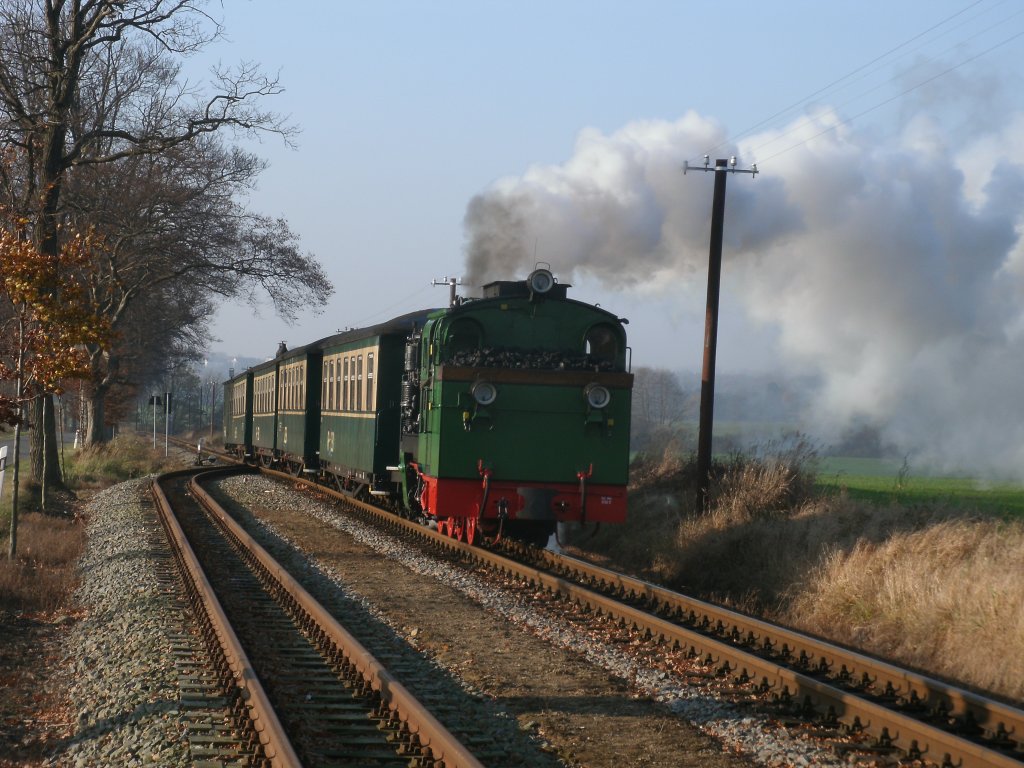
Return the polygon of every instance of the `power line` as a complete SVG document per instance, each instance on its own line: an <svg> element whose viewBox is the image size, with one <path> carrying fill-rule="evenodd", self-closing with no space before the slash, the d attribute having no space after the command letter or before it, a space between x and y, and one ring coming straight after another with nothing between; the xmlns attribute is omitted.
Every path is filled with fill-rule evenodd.
<svg viewBox="0 0 1024 768"><path fill-rule="evenodd" d="M927 64L931 64L934 60L929 59L898 75L894 75L883 82L859 94L836 106L842 108L900 78L905 78L912 72L923 67ZM1006 18L1002 19L969 37L959 41L941 52L939 58L966 42L970 41L1004 25L1008 20L1024 14L1024 10L1020 10ZM813 121L806 116L802 121L767 141L755 147L750 150L753 154L780 141L786 137L800 130ZM865 114L923 85L930 81L934 76L897 96L886 100L861 113ZM943 75L973 59L969 59L947 70L936 77ZM989 51L985 51L975 57L981 56Z"/></svg>
<svg viewBox="0 0 1024 768"><path fill-rule="evenodd" d="M749 134L768 123L785 114L806 104L813 99L828 92L836 86L913 42L986 1L976 0L974 2L923 31L878 56L819 89L804 97L755 124L732 136L727 140L712 148L707 154L713 154L716 150Z"/></svg>
<svg viewBox="0 0 1024 768"><path fill-rule="evenodd" d="M923 38L980 5L987 0L976 0L860 66L768 117L719 143L708 154L722 147L730 144L784 115L808 103L816 97L841 90L881 69L881 65L874 66L914 42ZM986 49L980 53L970 57L900 93L893 97L888 98L825 130L767 158L760 158L760 162L773 158L882 107L918 88L1010 42L1020 35L1015 35ZM930 40L889 62L897 61L910 55L936 40L959 29L1005 4L1007 0L1002 1L975 14ZM1008 21L1022 14L1024 10L1019 10L980 31L959 40L941 52L940 56L1003 25ZM886 81L864 91L839 105L844 106L864 97L898 78L923 66L929 61L915 66L903 73L890 77ZM768 146L803 128L810 122L809 118L752 150ZM862 72L860 77L850 80Z"/></svg>
<svg viewBox="0 0 1024 768"><path fill-rule="evenodd" d="M947 74L1003 46L1024 35L1023 30L990 47L930 77L923 81L848 118L843 119L814 135L809 137L767 157L758 160L762 164L801 146L844 125L848 125L857 119L878 109Z"/></svg>
<svg viewBox="0 0 1024 768"><path fill-rule="evenodd" d="M370 320L381 316L394 308L405 304L413 298L427 291L431 286L427 285L387 306L380 308L375 312L363 317L362 319L357 320L354 327L359 327Z"/></svg>

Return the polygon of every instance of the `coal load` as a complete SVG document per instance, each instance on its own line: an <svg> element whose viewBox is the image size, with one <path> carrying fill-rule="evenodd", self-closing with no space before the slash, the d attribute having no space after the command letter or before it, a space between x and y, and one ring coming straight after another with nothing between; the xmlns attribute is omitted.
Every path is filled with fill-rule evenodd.
<svg viewBox="0 0 1024 768"><path fill-rule="evenodd" d="M607 360L596 358L588 354L578 354L554 350L530 350L482 347L477 349L456 351L449 357L448 364L459 367L544 370L587 371L603 372L614 370L613 362Z"/></svg>

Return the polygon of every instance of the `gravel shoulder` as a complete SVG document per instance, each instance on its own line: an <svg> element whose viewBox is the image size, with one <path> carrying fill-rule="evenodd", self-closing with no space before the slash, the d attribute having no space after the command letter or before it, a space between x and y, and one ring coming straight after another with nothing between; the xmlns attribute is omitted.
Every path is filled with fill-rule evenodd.
<svg viewBox="0 0 1024 768"><path fill-rule="evenodd" d="M34 626L21 620L13 640L4 639L4 691L0 703L7 739L15 738L14 749L5 754L0 741L0 766L68 766L76 768L99 766L192 766L188 740L184 732L178 669L175 665L175 643L194 634L194 628L180 600L165 539L149 495L149 481L145 478L120 484L95 494L83 507L87 522L87 545L78 565L81 581L75 597L75 611L48 623Z"/></svg>

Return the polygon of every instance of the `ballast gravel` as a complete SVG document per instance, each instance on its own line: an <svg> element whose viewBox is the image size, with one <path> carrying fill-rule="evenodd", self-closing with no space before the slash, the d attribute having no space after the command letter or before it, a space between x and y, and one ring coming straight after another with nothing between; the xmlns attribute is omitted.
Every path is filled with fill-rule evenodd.
<svg viewBox="0 0 1024 768"><path fill-rule="evenodd" d="M74 719L74 734L60 742L45 764L81 768L101 766L191 766L188 741L180 724L178 675L171 656L170 638L189 632L186 619L157 573L166 568L168 555L149 495L149 480L141 479L119 484L96 494L87 504L87 546L79 564L81 580L76 597L82 617L64 639L64 656L59 675L66 685Z"/></svg>
<svg viewBox="0 0 1024 768"><path fill-rule="evenodd" d="M187 630L179 606L154 575L166 556L154 539L155 514L148 499L148 479L123 483L95 495L88 504L88 542L80 564L82 581L78 597L84 616L66 636L62 669L76 718L74 734L61 742L46 763L55 766L175 766L192 764L181 725L177 676L170 654L169 637ZM523 595L403 543L369 525L342 514L334 506L261 477L243 476L222 481L221 488L241 505L271 507L311 517L344 532L388 560L388 568L406 568L424 578L423 590L435 582L460 591L486 612L522 627L541 640L571 652L615 679L628 682L637 697L649 698L715 738L723 751L763 766L838 766L858 764L858 756L840 757L758 714L752 715L660 670L644 666L625 649L610 647L584 635ZM397 625L395 629L416 647L418 628ZM465 683L468 689L480 689L482 685L479 675ZM457 678L461 672L457 665L447 668ZM524 725L542 731L542 724L528 723ZM444 667L444 657L434 657Z"/></svg>

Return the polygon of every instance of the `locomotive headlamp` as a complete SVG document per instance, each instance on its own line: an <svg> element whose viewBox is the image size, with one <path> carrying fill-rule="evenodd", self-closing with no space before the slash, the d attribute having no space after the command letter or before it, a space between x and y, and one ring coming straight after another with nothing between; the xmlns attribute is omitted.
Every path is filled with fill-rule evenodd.
<svg viewBox="0 0 1024 768"><path fill-rule="evenodd" d="M608 389L602 385L595 383L591 383L586 386L584 390L584 396L589 406L594 409L603 409L611 402L611 395Z"/></svg>
<svg viewBox="0 0 1024 768"><path fill-rule="evenodd" d="M544 294L551 290L555 283L553 275L549 270L540 268L531 272L527 279L530 290L535 294Z"/></svg>
<svg viewBox="0 0 1024 768"><path fill-rule="evenodd" d="M489 406L496 400L497 394L497 389L492 383L485 381L477 381L471 388L471 393L476 402L482 406Z"/></svg>

